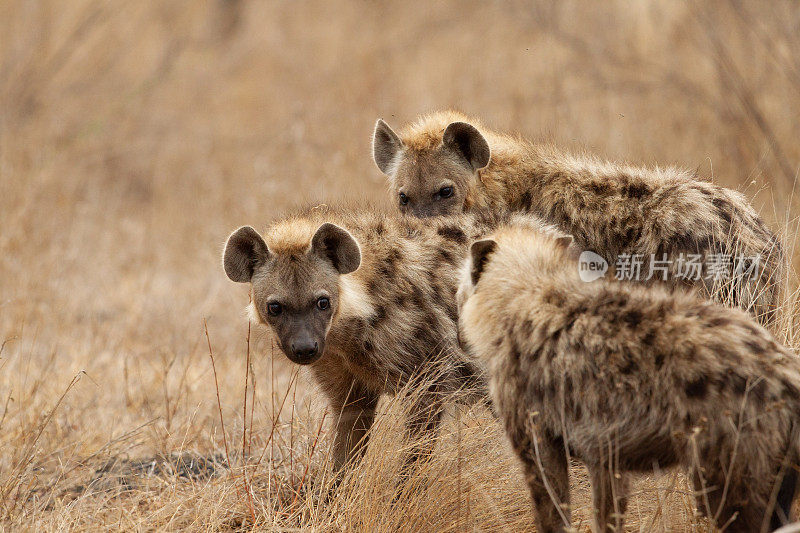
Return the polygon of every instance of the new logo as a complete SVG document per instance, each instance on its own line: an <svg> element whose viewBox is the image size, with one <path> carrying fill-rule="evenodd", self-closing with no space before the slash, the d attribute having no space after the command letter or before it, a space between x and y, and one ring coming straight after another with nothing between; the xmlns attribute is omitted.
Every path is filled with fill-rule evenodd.
<svg viewBox="0 0 800 533"><path fill-rule="evenodd" d="M582 281L587 282L591 282L603 277L608 270L608 262L601 256L589 250L582 252L579 257L578 266L579 275Z"/></svg>

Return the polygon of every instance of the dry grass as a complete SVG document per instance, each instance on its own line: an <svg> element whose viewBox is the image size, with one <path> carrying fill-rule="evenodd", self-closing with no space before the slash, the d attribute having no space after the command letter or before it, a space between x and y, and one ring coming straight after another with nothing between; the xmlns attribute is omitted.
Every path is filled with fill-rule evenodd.
<svg viewBox="0 0 800 533"><path fill-rule="evenodd" d="M527 493L498 425L482 410L455 412L445 425L435 456L393 503L403 401L385 401L366 460L332 493L328 455L331 418L309 379L272 350L269 336L255 329L250 343L245 315L246 288L228 283L219 265L220 246L229 231L242 223L262 225L299 201L355 192L383 200L386 187L370 159L369 139L376 116L397 125L424 111L453 106L481 116L496 127L584 146L609 157L689 166L749 195L773 227L780 229L798 264L795 187L800 151L800 5L794 2L632 3L459 2L403 3L258 2L54 1L10 0L0 3L0 343L0 528L36 530L313 528L317 530L522 530L530 523ZM629 513L632 530L704 530L696 520L684 478L670 473L640 481ZM575 521L586 530L586 482L576 484ZM782 332L796 348L800 343L795 312ZM215 358L216 378L209 358L204 318ZM249 345L252 371L245 377Z"/></svg>

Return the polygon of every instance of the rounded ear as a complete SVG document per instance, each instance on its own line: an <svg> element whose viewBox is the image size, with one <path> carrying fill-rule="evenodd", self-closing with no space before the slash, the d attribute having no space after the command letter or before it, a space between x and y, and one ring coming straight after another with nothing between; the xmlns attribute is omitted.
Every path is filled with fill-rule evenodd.
<svg viewBox="0 0 800 533"><path fill-rule="evenodd" d="M574 237L571 235L561 235L555 238L557 246L565 249L569 248L573 245L574 241Z"/></svg>
<svg viewBox="0 0 800 533"><path fill-rule="evenodd" d="M325 223L318 228L311 241L311 250L331 262L336 270L341 274L347 274L353 272L359 267L361 259L360 247L351 234L344 229L331 223Z"/></svg>
<svg viewBox="0 0 800 533"><path fill-rule="evenodd" d="M462 122L455 122L448 125L443 134L443 145L448 148L454 151L466 160L474 171L485 167L489 164L491 153L488 143L481 133L475 127L470 124Z"/></svg>
<svg viewBox="0 0 800 533"><path fill-rule="evenodd" d="M270 253L266 244L262 238L254 228L248 226L244 226L233 232L228 238L223 255L223 266L227 275L232 281L244 283L250 282L256 268L268 258Z"/></svg>
<svg viewBox="0 0 800 533"><path fill-rule="evenodd" d="M382 119L378 119L375 128L373 136L373 157L376 164L383 173L388 175L390 171L392 163L398 153L403 147L402 141L392 129Z"/></svg>
<svg viewBox="0 0 800 533"><path fill-rule="evenodd" d="M485 239L474 242L470 247L471 265L471 279L474 286L478 281L484 269L490 255L496 248L497 242L491 239Z"/></svg>

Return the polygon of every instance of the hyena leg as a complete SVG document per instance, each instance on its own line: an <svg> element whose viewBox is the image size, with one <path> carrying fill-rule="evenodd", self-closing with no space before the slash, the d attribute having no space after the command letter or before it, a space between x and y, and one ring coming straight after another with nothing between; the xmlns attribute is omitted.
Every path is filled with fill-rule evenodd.
<svg viewBox="0 0 800 533"><path fill-rule="evenodd" d="M536 532L563 532L570 524L570 511L569 476L566 455L562 441L548 439L538 434L532 440L523 428L513 428L507 423L507 430L512 446L520 459L529 488L536 518Z"/></svg>
<svg viewBox="0 0 800 533"><path fill-rule="evenodd" d="M627 506L628 480L624 474L620 474L618 479L607 464L588 465L590 477L593 502L594 522L593 527L595 532L602 533L609 531L622 531L624 514Z"/></svg>
<svg viewBox="0 0 800 533"><path fill-rule="evenodd" d="M717 512L716 525L721 528L727 533L741 533L762 531L762 525L766 512L766 505L750 501L750 495L745 491L729 492L724 502L721 498L722 490L718 490L708 496L711 506L712 512ZM718 483L724 483L724 480L718 480ZM760 494L755 497L760 500Z"/></svg>
<svg viewBox="0 0 800 533"><path fill-rule="evenodd" d="M793 521L793 515L791 511L795 496L798 482L798 473L790 466L784 470L779 480L780 484L774 508L770 521L770 530L774 530Z"/></svg>
<svg viewBox="0 0 800 533"><path fill-rule="evenodd" d="M710 461L701 465L704 473L705 494L697 497L698 510L704 515L708 516L710 511L710 518L714 519L717 527L723 528L726 533L760 532L767 509L766 503L769 499L770 489L758 486L758 480L752 479L745 485L741 480L741 469L734 466L731 480L725 492L726 476L721 470L718 464ZM693 474L695 489L699 494L703 489L696 471Z"/></svg>
<svg viewBox="0 0 800 533"><path fill-rule="evenodd" d="M453 389L457 391L454 398L459 403L470 407L476 405L481 405L490 410L495 419L500 419L499 414L490 396L488 379L480 368L473 363L468 361L461 364L458 368L459 372L455 388Z"/></svg>
<svg viewBox="0 0 800 533"><path fill-rule="evenodd" d="M379 398L377 394L353 387L339 398L332 400L332 406L336 417L336 432L334 440L333 451L334 468L338 471L351 460L358 459L365 453L368 437L368 433L374 421L375 413Z"/></svg>

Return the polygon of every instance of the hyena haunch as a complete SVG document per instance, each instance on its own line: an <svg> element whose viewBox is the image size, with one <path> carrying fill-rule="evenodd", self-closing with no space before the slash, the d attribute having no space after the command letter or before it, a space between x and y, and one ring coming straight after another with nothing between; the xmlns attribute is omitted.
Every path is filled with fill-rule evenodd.
<svg viewBox="0 0 800 533"><path fill-rule="evenodd" d="M614 531L621 531L626 501L626 472L681 465L693 469L698 508L722 525L732 520L725 531L755 531L778 526L788 518L796 486L800 420L800 360L741 310L726 308L685 291L610 282L582 283L574 267L577 259L571 240L551 237L526 229L507 227L472 245L459 289L460 335L465 352L482 360L489 373L491 395L525 471L537 517L537 532L563 531L570 515L557 505L569 503L568 456L582 460L589 468L597 528L601 530L616 522Z"/></svg>
<svg viewBox="0 0 800 533"><path fill-rule="evenodd" d="M457 343L457 311L455 299L459 270L471 240L487 232L494 225L493 218L463 214L430 222L363 211L354 213L344 209L316 208L297 216L290 216L274 224L263 238L251 227L240 228L229 237L224 254L224 269L231 280L252 284L252 316L272 329L282 351L294 362L308 366L328 397L339 421L333 448L336 469L361 452L381 394L392 394L421 374L436 372L435 382L411 409L409 431L434 430L439 419L443 394L460 391L456 396L469 402L488 399L481 370L463 355ZM528 217L533 225L542 226L532 217Z"/></svg>
<svg viewBox="0 0 800 533"><path fill-rule="evenodd" d="M641 254L643 275L649 275L650 258L672 260L668 274L669 280L679 284L679 254L694 254L709 262L716 257L759 257L758 273L727 277L705 276L687 281L724 303L747 309L763 323L773 322L780 300L785 268L783 250L777 237L769 230L742 194L698 179L687 171L671 167L651 169L607 162L585 154L572 155L545 144L535 144L517 137L497 133L456 112L442 112L423 117L397 134L384 122L379 120L374 131L373 152L375 163L388 176L400 210L418 217L450 214L477 208L531 212L573 236L581 249L594 251L613 266L621 254ZM745 261L739 264L749 268L751 262Z"/></svg>

